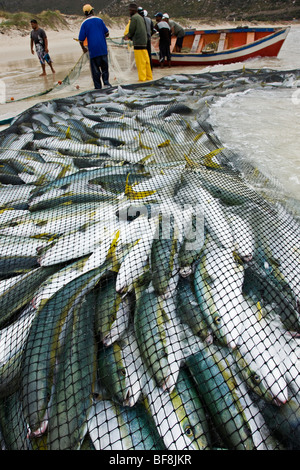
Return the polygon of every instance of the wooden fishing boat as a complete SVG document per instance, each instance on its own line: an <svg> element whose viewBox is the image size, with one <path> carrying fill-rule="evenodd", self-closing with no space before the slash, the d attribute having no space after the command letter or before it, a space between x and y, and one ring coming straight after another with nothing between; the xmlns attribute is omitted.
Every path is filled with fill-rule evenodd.
<svg viewBox="0 0 300 470"><path fill-rule="evenodd" d="M171 62L172 66L184 66L188 65L195 66L203 66L241 62L257 57L277 57L290 29L290 25L286 27L274 27L257 28L247 27L227 29L209 30L186 30L183 42L183 46L180 53L174 51L175 47L176 38L172 36L171 45ZM159 38L156 36L152 38L152 59L153 65L159 65Z"/></svg>

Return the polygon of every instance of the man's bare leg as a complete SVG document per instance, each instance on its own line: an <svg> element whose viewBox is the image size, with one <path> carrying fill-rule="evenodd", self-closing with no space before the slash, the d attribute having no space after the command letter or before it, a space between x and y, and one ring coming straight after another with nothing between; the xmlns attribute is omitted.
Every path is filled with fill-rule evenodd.
<svg viewBox="0 0 300 470"><path fill-rule="evenodd" d="M53 67L52 62L49 62L49 65L53 74L55 73L55 71Z"/></svg>
<svg viewBox="0 0 300 470"><path fill-rule="evenodd" d="M41 64L42 70L42 74L39 75L41 76L45 76L46 75L45 64Z"/></svg>

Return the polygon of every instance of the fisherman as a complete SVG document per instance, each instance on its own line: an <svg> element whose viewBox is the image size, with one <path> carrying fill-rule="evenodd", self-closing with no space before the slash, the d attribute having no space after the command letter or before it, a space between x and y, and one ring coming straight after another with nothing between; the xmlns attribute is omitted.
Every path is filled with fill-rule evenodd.
<svg viewBox="0 0 300 470"><path fill-rule="evenodd" d="M152 20L147 16L148 14L147 10L145 10L141 7L138 7L138 12L144 19L147 31L147 48L150 60L150 65L152 70L153 66L152 63L151 50L151 38L154 33L154 26Z"/></svg>
<svg viewBox="0 0 300 470"><path fill-rule="evenodd" d="M152 80L152 72L151 68L149 55L147 49L147 33L146 26L144 20L141 15L138 14L138 9L137 4L131 3L129 6L130 22L127 37L129 39L133 42L135 61L138 72L139 81L143 81Z"/></svg>
<svg viewBox="0 0 300 470"><path fill-rule="evenodd" d="M109 78L108 52L106 39L109 35L109 31L102 19L94 15L94 8L89 4L85 4L83 7L83 13L85 14L86 18L81 25L78 38L82 49L84 53L89 52L91 72L95 89L102 89L102 80L105 87L110 87ZM87 47L83 44L86 39L87 41Z"/></svg>
<svg viewBox="0 0 300 470"><path fill-rule="evenodd" d="M175 51L177 52L181 52L183 41L185 34L184 28L173 20L169 19L169 15L166 13L164 13L162 19L166 21L169 25L171 29L171 34L175 36L176 36Z"/></svg>
<svg viewBox="0 0 300 470"><path fill-rule="evenodd" d="M55 71L52 64L53 64L49 54L48 43L47 35L43 29L39 27L37 20L33 19L32 18L31 23L32 29L30 37L31 47L31 53L34 54L33 45L35 45L36 52L41 64L42 70L42 74L39 76L46 76L46 61L51 69L52 73L55 73Z"/></svg>
<svg viewBox="0 0 300 470"><path fill-rule="evenodd" d="M160 11L155 16L156 20L156 24L154 28L159 34L160 39L159 42L160 65L162 67L164 66L165 58L169 67L171 66L171 55L170 51L171 37L171 29L169 25L166 21L162 19L163 15Z"/></svg>

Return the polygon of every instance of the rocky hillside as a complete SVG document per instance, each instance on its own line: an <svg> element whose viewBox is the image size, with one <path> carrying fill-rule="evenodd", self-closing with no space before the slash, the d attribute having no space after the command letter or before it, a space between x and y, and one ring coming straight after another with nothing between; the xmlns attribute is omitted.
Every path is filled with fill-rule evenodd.
<svg viewBox="0 0 300 470"><path fill-rule="evenodd" d="M149 14L153 15L158 11L162 10L171 13L173 17L180 18L190 18L208 20L225 20L272 21L291 21L294 19L300 19L300 0L188 0L142 0L141 6L148 10ZM36 14L46 9L59 11L66 14L81 14L84 1L76 2L72 0L62 0L58 3L54 0L47 0L47 2L39 0L0 0L0 10L12 12L20 11L24 11ZM129 0L96 0L93 4L97 12L101 12L114 17L118 16L128 15L128 8Z"/></svg>
<svg viewBox="0 0 300 470"><path fill-rule="evenodd" d="M273 21L290 21L294 19L300 19L300 0L201 0L163 0L143 0L142 6L147 9L149 13L154 14L158 11L166 11L174 17L200 18L211 20L226 20ZM107 0L98 0L99 4L100 10L110 15L123 14L128 11L128 0L111 0L108 4Z"/></svg>

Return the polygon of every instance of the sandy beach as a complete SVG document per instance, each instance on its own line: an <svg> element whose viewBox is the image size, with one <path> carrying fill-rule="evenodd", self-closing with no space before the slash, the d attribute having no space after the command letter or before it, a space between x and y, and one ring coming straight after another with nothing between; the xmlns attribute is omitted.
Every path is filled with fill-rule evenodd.
<svg viewBox="0 0 300 470"><path fill-rule="evenodd" d="M38 102L58 97L76 94L93 88L88 62L82 69L79 77L68 86L60 88L59 84L68 74L72 70L82 54L77 38L82 18L77 18L68 19L68 28L53 30L45 28L48 38L50 55L54 63L55 75L47 66L47 77L40 77L41 69L36 54L32 55L30 49L30 31L10 31L0 43L0 82L5 83L6 103L0 105L0 121L13 117ZM113 86L139 82L133 56L133 52L124 54L124 49L118 50L109 40L110 58L110 81ZM167 75L187 73L191 74L200 72L199 68L190 67L186 68L177 67L153 68L153 81ZM191 27L205 29L215 27L229 27L244 26L248 23L242 23L203 24L199 22L191 21L187 27ZM119 26L109 27L111 39L122 39L125 23Z"/></svg>
<svg viewBox="0 0 300 470"><path fill-rule="evenodd" d="M26 31L17 31L10 31L5 37L5 41L1 41L0 46L0 68L4 67L12 61L22 61L32 57L29 46L29 38L30 30ZM50 52L53 56L62 52L62 46L66 53L79 54L81 50L78 44L73 38L77 38L81 22L84 19L79 17L76 19L68 19L68 29L62 29L57 31L45 28L49 40ZM125 27L125 23L118 26L108 27L109 29L111 38L117 38L122 37ZM188 27L200 27L204 29L213 26L197 22L191 21ZM223 23L215 26L223 27L232 26L232 23Z"/></svg>
<svg viewBox="0 0 300 470"><path fill-rule="evenodd" d="M16 31L11 31L0 44L0 64L1 70L10 65L10 62L21 62L32 57L29 46L29 37L30 31L26 32ZM77 42L73 38L77 38L81 22L80 18L69 23L69 28L56 31L50 29L46 30L49 42L50 54L54 57L62 52L63 47L65 54L74 54L80 55L81 50ZM195 21L191 21L188 27L207 29L214 27L219 27L221 28L251 25L251 23L238 23L228 22L212 24L205 24ZM122 37L125 28L125 24L118 27L109 27L110 35L111 38L118 38ZM274 26L274 24L262 24L256 26ZM282 26L279 22L276 26Z"/></svg>
<svg viewBox="0 0 300 470"><path fill-rule="evenodd" d="M23 61L33 57L30 50L30 26L28 31L12 30L5 36L5 41L1 41L0 48L0 65L2 71L2 67L9 66L10 62ZM68 28L57 30L53 30L48 28L44 28L47 34L49 45L50 54L54 56L61 53L63 48L66 53L76 53L80 56L80 48L77 42L72 38L77 38L81 22L79 18L77 20L69 21Z"/></svg>

